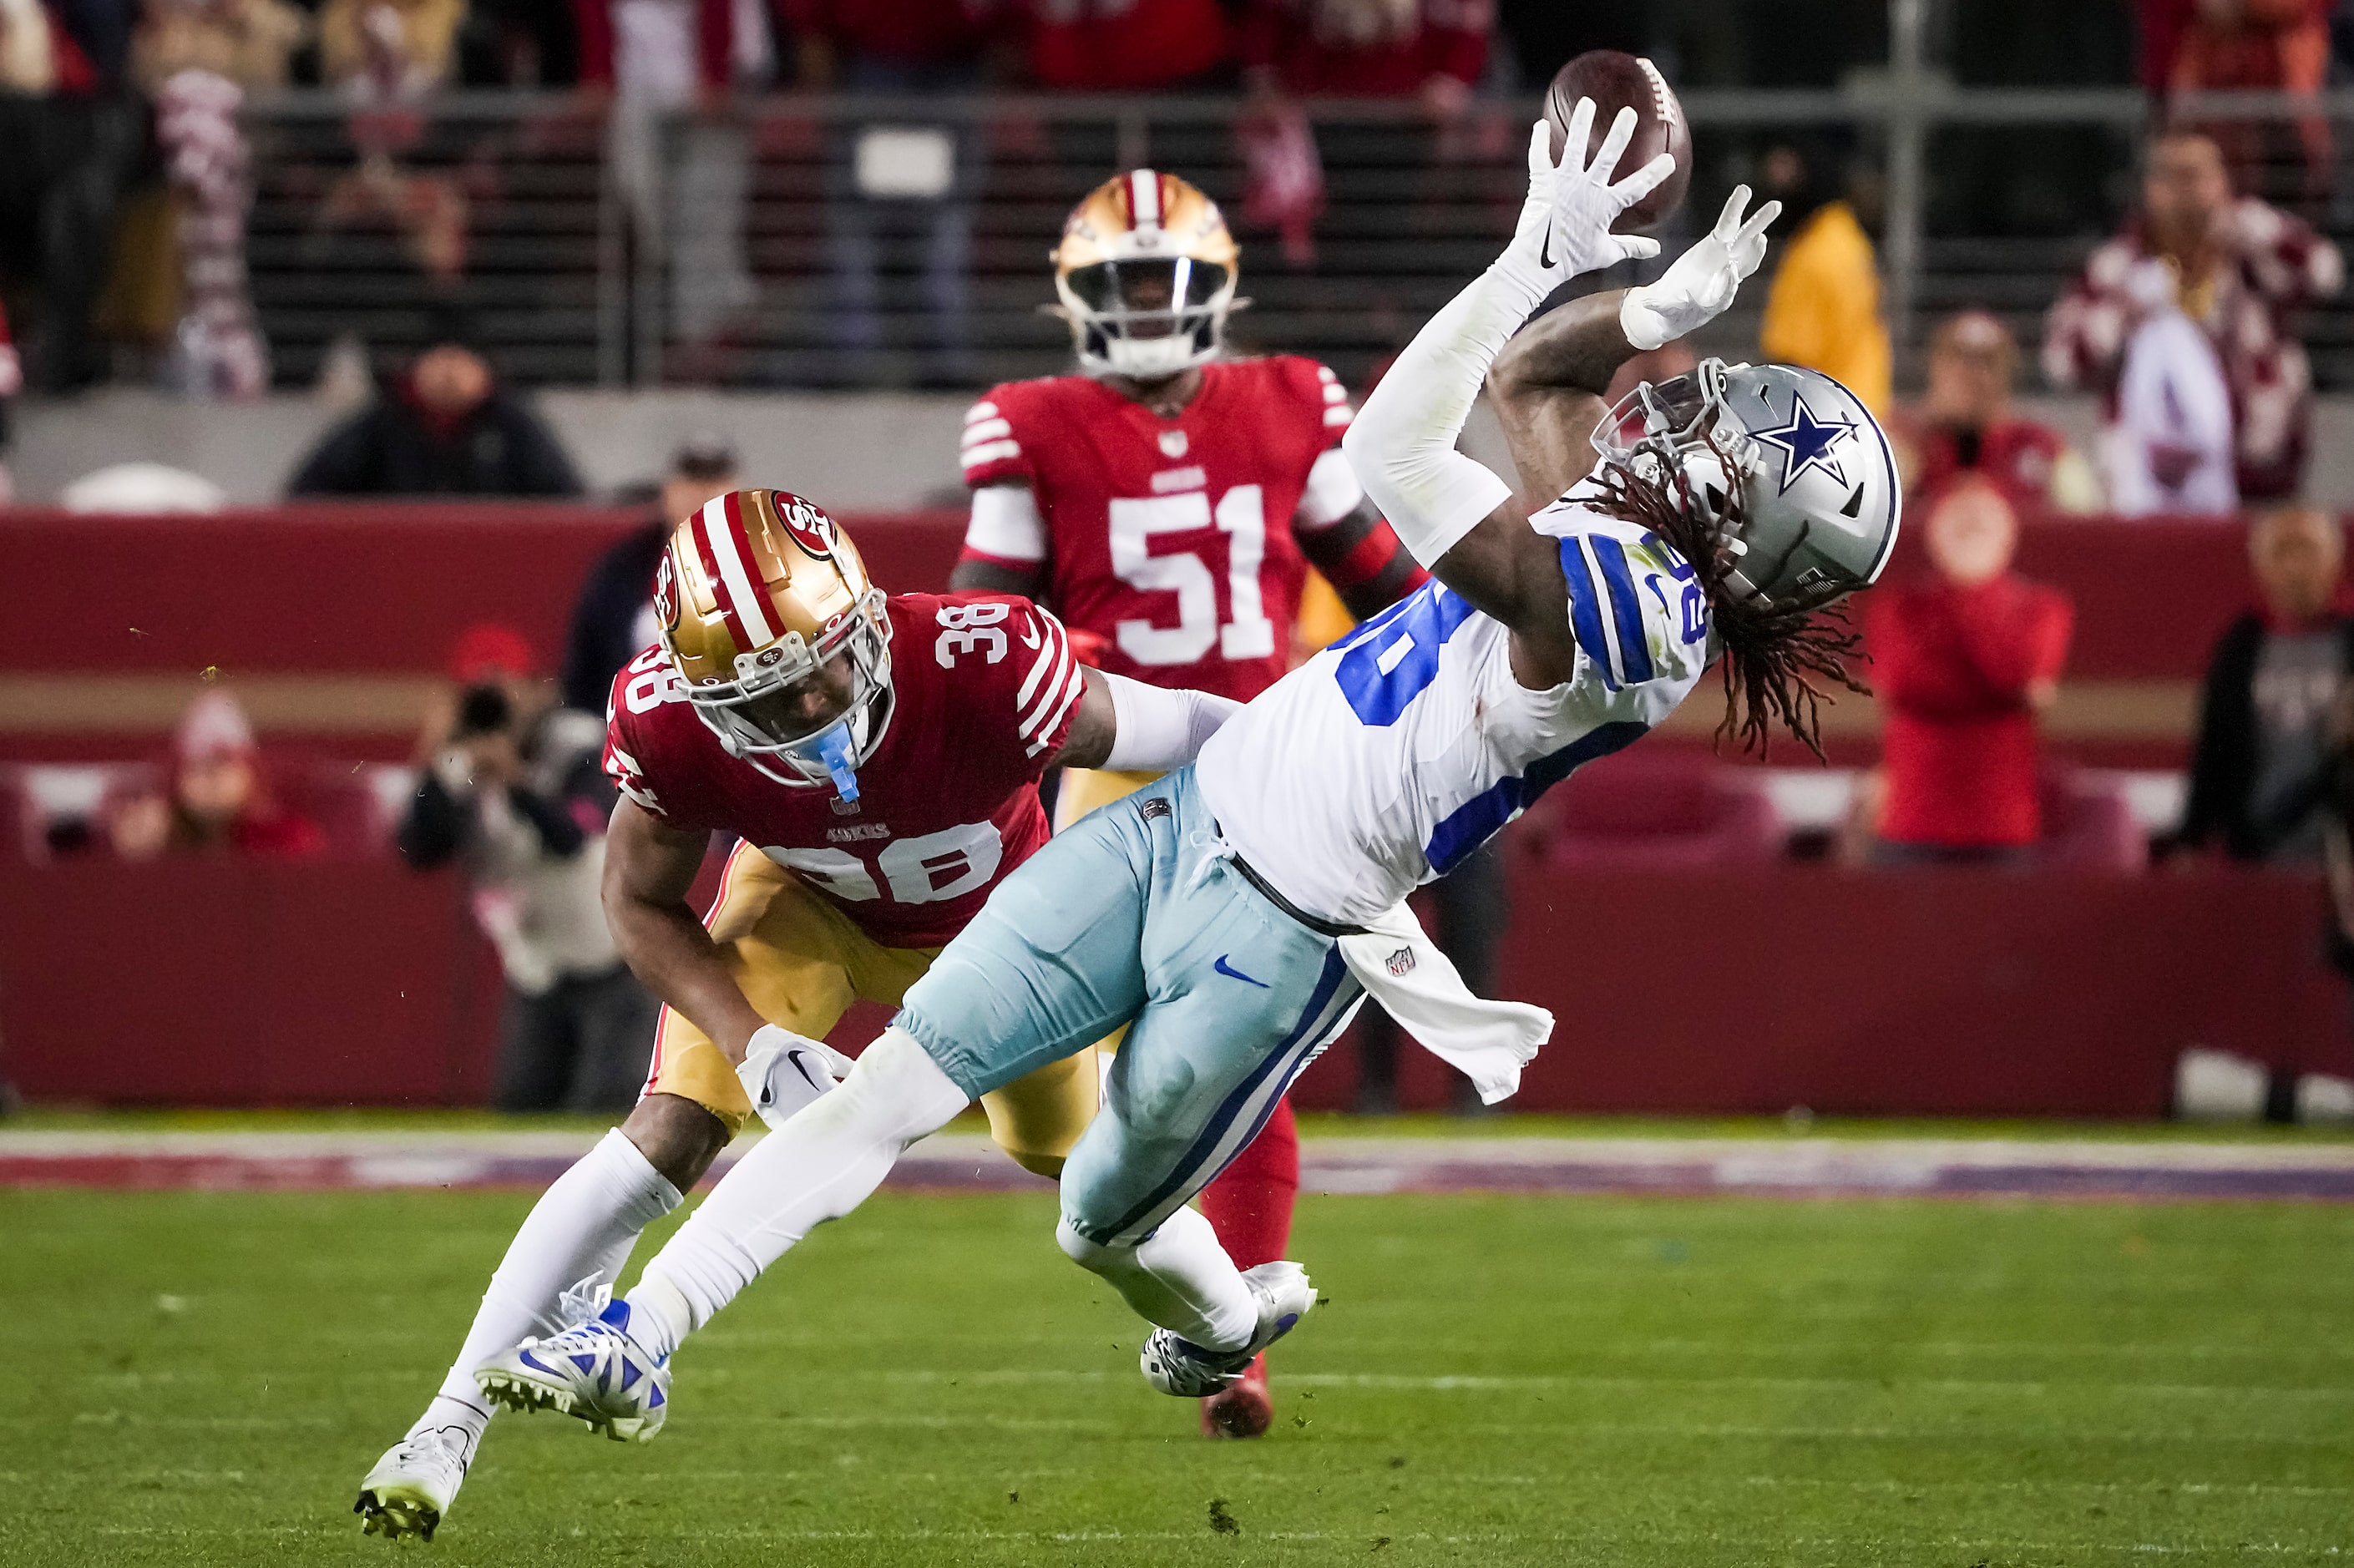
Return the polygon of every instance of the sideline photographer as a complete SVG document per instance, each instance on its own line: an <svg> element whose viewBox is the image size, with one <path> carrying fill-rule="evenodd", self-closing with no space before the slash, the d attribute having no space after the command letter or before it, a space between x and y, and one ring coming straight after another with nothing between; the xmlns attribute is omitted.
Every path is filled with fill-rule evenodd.
<svg viewBox="0 0 2354 1568"><path fill-rule="evenodd" d="M397 840L405 861L419 872L462 860L472 880L472 912L499 953L507 986L493 1104L501 1111L622 1111L635 1101L646 1074L656 1015L656 1004L620 960L604 921L599 893L612 792L599 766L604 725L593 715L555 705L547 683L532 674L529 648L521 636L504 627L482 625L461 636L451 659L455 684L429 711L419 742L419 783Z"/></svg>

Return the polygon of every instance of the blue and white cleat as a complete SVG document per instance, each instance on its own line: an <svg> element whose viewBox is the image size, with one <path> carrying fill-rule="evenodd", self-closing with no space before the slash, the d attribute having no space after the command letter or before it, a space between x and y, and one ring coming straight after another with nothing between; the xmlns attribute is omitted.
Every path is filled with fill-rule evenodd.
<svg viewBox="0 0 2354 1568"><path fill-rule="evenodd" d="M652 1358L626 1332L631 1310L625 1301L613 1300L596 1316L549 1337L528 1340L479 1366L473 1376L488 1400L495 1405L520 1412L551 1409L579 1419L615 1441L648 1441L657 1435L666 1418L670 1373L666 1361Z"/></svg>
<svg viewBox="0 0 2354 1568"><path fill-rule="evenodd" d="M472 1446L465 1429L451 1425L415 1429L382 1457L365 1478L353 1511L362 1516L365 1534L381 1534L392 1540L416 1537L429 1542L465 1478Z"/></svg>
<svg viewBox="0 0 2354 1568"><path fill-rule="evenodd" d="M1159 1392L1181 1397L1206 1397L1222 1392L1245 1375L1261 1352L1288 1331L1316 1305L1316 1290L1299 1264L1279 1260L1256 1266L1242 1273L1258 1303L1258 1326L1247 1346L1226 1352L1194 1345L1165 1329L1156 1329L1146 1340L1139 1361L1148 1382Z"/></svg>

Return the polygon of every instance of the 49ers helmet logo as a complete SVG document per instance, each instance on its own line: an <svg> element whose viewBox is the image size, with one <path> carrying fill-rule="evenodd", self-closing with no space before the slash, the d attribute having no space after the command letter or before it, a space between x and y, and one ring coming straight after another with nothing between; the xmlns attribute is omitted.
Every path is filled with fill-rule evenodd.
<svg viewBox="0 0 2354 1568"><path fill-rule="evenodd" d="M777 516L784 530L803 551L819 561L832 561L837 533L832 519L821 508L790 493L774 492L773 500Z"/></svg>
<svg viewBox="0 0 2354 1568"><path fill-rule="evenodd" d="M666 548L659 563L652 587L652 602L659 626L665 631L674 630L678 624L680 605L675 572L670 552Z"/></svg>

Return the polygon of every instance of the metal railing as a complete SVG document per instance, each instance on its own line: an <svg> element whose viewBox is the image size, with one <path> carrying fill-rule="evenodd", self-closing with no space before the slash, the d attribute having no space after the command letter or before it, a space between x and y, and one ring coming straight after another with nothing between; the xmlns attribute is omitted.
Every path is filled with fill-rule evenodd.
<svg viewBox="0 0 2354 1568"><path fill-rule="evenodd" d="M758 387L970 387L1063 367L1068 338L1040 309L1053 299L1045 258L1072 204L1113 170L1149 162L1194 180L1224 206L1245 246L1241 345L1318 355L1354 381L1396 348L1508 236L1521 197L1527 103L1498 100L1444 132L1397 103L1330 101L1308 104L1327 192L1310 257L1288 260L1275 235L1246 222L1238 103L1224 99L769 97L714 116L638 122L562 94L451 93L402 120L361 120L328 94L294 92L250 107L257 193L249 249L256 302L282 381L307 380L341 334L387 351L419 343L453 302L511 376L538 383ZM1938 313L1978 304L2009 319L2031 357L2045 307L2128 206L2150 101L2136 90L1957 90L1899 53L1889 75L1837 91L1694 90L1683 95L1698 150L1691 198L1666 238L1670 253L1775 138L1812 134L1885 175L1884 298L1902 355ZM2354 146L2354 95L2231 93L2178 102L2180 116L2258 126L2324 125L2334 147ZM2336 168L2289 167L2308 151L2257 170L2268 190L2336 236L2354 238L2354 188L2337 197ZM2354 387L2354 303L2319 307L2304 325L2322 385ZM861 167L862 143L875 130L900 133L894 154L934 196L875 198L859 193L910 174ZM1711 330L1712 350L1753 354L1763 286L1753 285L1739 309Z"/></svg>

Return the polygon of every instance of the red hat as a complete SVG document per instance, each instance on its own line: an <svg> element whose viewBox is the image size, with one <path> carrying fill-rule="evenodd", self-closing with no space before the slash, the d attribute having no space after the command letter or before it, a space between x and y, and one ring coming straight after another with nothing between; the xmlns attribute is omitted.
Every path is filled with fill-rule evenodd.
<svg viewBox="0 0 2354 1568"><path fill-rule="evenodd" d="M526 639L513 628L500 623L479 623L464 630L452 644L449 663L450 675L461 684L472 684L504 675L528 676L535 672L531 648Z"/></svg>

